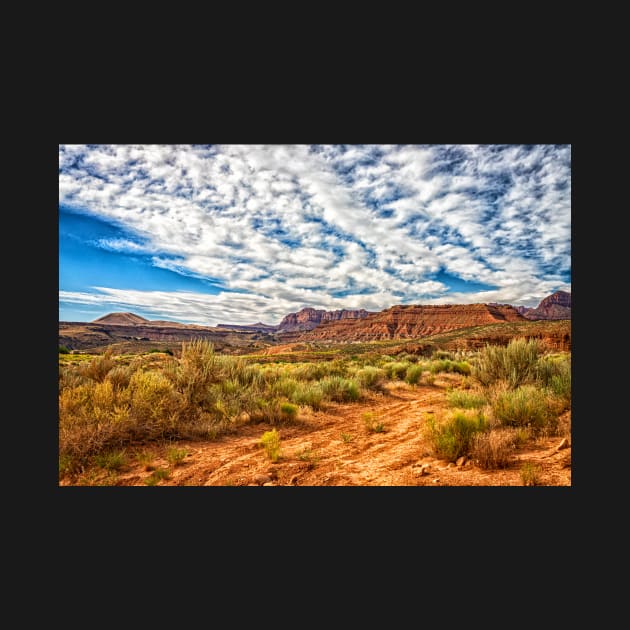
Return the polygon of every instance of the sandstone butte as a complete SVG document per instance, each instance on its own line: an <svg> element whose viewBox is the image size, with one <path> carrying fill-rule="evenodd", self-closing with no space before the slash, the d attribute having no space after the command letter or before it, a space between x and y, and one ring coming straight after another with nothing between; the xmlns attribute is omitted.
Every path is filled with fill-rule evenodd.
<svg viewBox="0 0 630 630"><path fill-rule="evenodd" d="M322 309L304 308L299 311L294 313L290 313L283 318L278 327L278 330L283 332L311 330L320 325L329 322L339 321L348 319L355 320L367 317L370 313L363 309L354 310L346 309L327 311Z"/></svg>
<svg viewBox="0 0 630 630"><path fill-rule="evenodd" d="M297 338L301 341L361 341L412 338L438 334L461 328L506 322L528 321L514 307L507 305L480 304L463 305L398 305L377 313L371 313L360 319L344 319L322 323L312 330L303 333Z"/></svg>
<svg viewBox="0 0 630 630"><path fill-rule="evenodd" d="M571 319L571 293L563 291L557 291L542 300L536 308L518 307L517 310L528 319L533 320L544 320Z"/></svg>

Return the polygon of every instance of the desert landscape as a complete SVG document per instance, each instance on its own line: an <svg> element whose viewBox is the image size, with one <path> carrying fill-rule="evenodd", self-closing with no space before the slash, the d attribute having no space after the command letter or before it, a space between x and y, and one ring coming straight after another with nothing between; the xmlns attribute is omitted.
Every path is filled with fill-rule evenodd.
<svg viewBox="0 0 630 630"><path fill-rule="evenodd" d="M58 441L58 487L343 487L572 486L572 386L571 144L60 144L58 226Z"/></svg>
<svg viewBox="0 0 630 630"><path fill-rule="evenodd" d="M571 351L570 294L555 294L543 300L530 320L510 305L396 306L378 313L323 317L311 311L287 315L282 326L204 328L147 320L129 313L114 313L88 325L60 323L60 396L61 424L60 485L181 485L212 486L389 485L398 486L571 485ZM222 345L226 354L215 352L214 342Z"/></svg>

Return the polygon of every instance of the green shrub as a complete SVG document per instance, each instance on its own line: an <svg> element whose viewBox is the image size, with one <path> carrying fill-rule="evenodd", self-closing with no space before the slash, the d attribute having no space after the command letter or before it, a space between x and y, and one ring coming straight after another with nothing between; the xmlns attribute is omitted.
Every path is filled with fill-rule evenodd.
<svg viewBox="0 0 630 630"><path fill-rule="evenodd" d="M540 343L534 339L526 340L522 337L510 341L506 347L487 345L479 354L471 375L484 386L500 381L505 381L510 387L515 388L522 384L535 382L539 371L538 364L538 358L542 351Z"/></svg>
<svg viewBox="0 0 630 630"><path fill-rule="evenodd" d="M60 480L65 477L79 471L80 467L79 462L73 456L66 454L59 456L59 478Z"/></svg>
<svg viewBox="0 0 630 630"><path fill-rule="evenodd" d="M327 365L322 362L318 363L310 363L297 366L292 370L292 374L296 379L309 381L318 380L330 374Z"/></svg>
<svg viewBox="0 0 630 630"><path fill-rule="evenodd" d="M150 471L155 469L154 463L154 458L153 454L147 451L143 451L136 454L135 459L139 463L143 466L145 470Z"/></svg>
<svg viewBox="0 0 630 630"><path fill-rule="evenodd" d="M461 456L469 453L473 436L486 428L486 422L484 416L479 412L473 416L467 415L463 412L456 412L444 422L439 422L431 416L427 421L428 437L436 456L450 461L454 461Z"/></svg>
<svg viewBox="0 0 630 630"><path fill-rule="evenodd" d="M274 398L270 399L262 398L262 397L255 400L249 411L252 421L257 422L268 422L271 424L275 424L282 420L283 418L280 408L280 401Z"/></svg>
<svg viewBox="0 0 630 630"><path fill-rule="evenodd" d="M471 372L471 366L465 361L454 361L449 359L432 360L429 365L429 368L432 374L437 374L441 372L458 373L465 375L469 375Z"/></svg>
<svg viewBox="0 0 630 630"><path fill-rule="evenodd" d="M452 360L453 356L451 352L443 350L436 350L432 353L431 358L433 360L445 360L443 359Z"/></svg>
<svg viewBox="0 0 630 630"><path fill-rule="evenodd" d="M557 397L564 402L563 407L568 409L571 405L571 361L570 357L553 358L547 357L539 361L538 368L538 375L540 382L552 392Z"/></svg>
<svg viewBox="0 0 630 630"><path fill-rule="evenodd" d="M315 410L321 409L323 399L324 395L322 389L318 384L300 383L291 395L290 400L297 405L306 405Z"/></svg>
<svg viewBox="0 0 630 630"><path fill-rule="evenodd" d="M70 352L70 351L67 347L63 345L59 345L59 354L69 354Z"/></svg>
<svg viewBox="0 0 630 630"><path fill-rule="evenodd" d="M289 402L285 402L280 404L280 410L283 416L288 420L295 420L297 416L298 412L298 406Z"/></svg>
<svg viewBox="0 0 630 630"><path fill-rule="evenodd" d="M277 462L280 456L280 450L281 442L280 437L276 429L265 432L261 438L259 444L264 448L267 455L272 462Z"/></svg>
<svg viewBox="0 0 630 630"><path fill-rule="evenodd" d="M355 381L338 376L330 376L321 380L320 383L324 396L331 400L340 402L347 401L355 401L359 399L361 395L359 386Z"/></svg>
<svg viewBox="0 0 630 630"><path fill-rule="evenodd" d="M541 479L540 480L541 466L527 462L522 465L520 473L522 482L524 486L535 486L540 485Z"/></svg>
<svg viewBox="0 0 630 630"><path fill-rule="evenodd" d="M405 381L410 384L417 384L420 380L422 376L423 370L423 365L413 364L407 368L405 377Z"/></svg>
<svg viewBox="0 0 630 630"><path fill-rule="evenodd" d="M356 379L362 388L374 390L382 390L386 378L386 374L385 370L372 366L366 366L356 372Z"/></svg>
<svg viewBox="0 0 630 630"><path fill-rule="evenodd" d="M181 449L173 447L168 450L167 455L167 459L171 465L176 466L182 463L188 453L187 449Z"/></svg>
<svg viewBox="0 0 630 630"><path fill-rule="evenodd" d="M146 479L145 479L144 483L149 486L154 486L158 484L162 480L170 478L170 473L167 469L159 468L154 470L150 476Z"/></svg>
<svg viewBox="0 0 630 630"><path fill-rule="evenodd" d="M471 366L468 362L464 361L454 361L451 372L459 373L466 376L470 375L472 370Z"/></svg>
<svg viewBox="0 0 630 630"><path fill-rule="evenodd" d="M487 402L485 394L459 390L457 389L449 392L445 395L450 406L468 409L479 408L483 407Z"/></svg>
<svg viewBox="0 0 630 630"><path fill-rule="evenodd" d="M491 403L493 415L504 426L521 427L530 426L535 429L541 429L552 420L555 410L545 390L532 385L523 385L514 390L498 391Z"/></svg>
<svg viewBox="0 0 630 630"><path fill-rule="evenodd" d="M383 367L389 379L397 379L401 380L405 378L406 373L409 363L405 361L403 362L397 362L392 362L384 363Z"/></svg>
<svg viewBox="0 0 630 630"><path fill-rule="evenodd" d="M95 456L94 461L100 467L110 471L116 471L120 470L126 466L127 460L125 450L112 452L104 453Z"/></svg>
<svg viewBox="0 0 630 630"><path fill-rule="evenodd" d="M294 379L289 377L283 376L276 381L270 388L271 394L280 397L285 397L290 398L298 387L299 385L298 381Z"/></svg>

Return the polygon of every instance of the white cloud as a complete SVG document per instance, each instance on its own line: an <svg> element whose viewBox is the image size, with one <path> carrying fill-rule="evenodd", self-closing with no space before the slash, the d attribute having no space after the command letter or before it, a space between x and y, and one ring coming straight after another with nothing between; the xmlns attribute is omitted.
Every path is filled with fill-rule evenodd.
<svg viewBox="0 0 630 630"><path fill-rule="evenodd" d="M175 145L121 145L88 147L69 145L60 147L59 202L81 208L125 227L130 238L104 241L103 246L122 251L151 251L156 265L208 277L233 290L214 302L211 313L227 313L229 299L246 310L241 322L259 319L252 305L264 305L265 314L285 313L307 303L327 309L369 304L378 310L394 303L476 301L511 299L516 304L560 287L558 268L570 266L570 147L560 147L422 146L325 146L314 152L306 145L230 145L207 148ZM499 287L488 293L451 293L431 276L440 269L465 279ZM196 305L207 304L208 295L186 305L176 299L172 307L203 317ZM155 292L125 292L126 298L147 299ZM329 294L352 288L354 295L336 299ZM381 217L380 210L393 210L392 217ZM388 302L375 305L375 296Z"/></svg>

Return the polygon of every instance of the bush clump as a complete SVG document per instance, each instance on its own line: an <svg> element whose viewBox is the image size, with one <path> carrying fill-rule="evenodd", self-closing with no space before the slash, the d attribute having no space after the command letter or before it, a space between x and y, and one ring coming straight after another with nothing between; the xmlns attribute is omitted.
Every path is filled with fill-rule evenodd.
<svg viewBox="0 0 630 630"><path fill-rule="evenodd" d="M467 455L471 448L472 439L475 434L486 429L486 419L479 411L474 415L469 415L463 412L455 412L446 421L438 422L435 418L431 418L427 421L428 437L436 456L453 462L462 455Z"/></svg>
<svg viewBox="0 0 630 630"><path fill-rule="evenodd" d="M523 384L535 382L538 374L538 360L542 350L540 342L534 339L526 340L522 338L512 339L506 347L488 345L480 352L471 375L483 385L487 386L499 381L504 381L513 389Z"/></svg>

